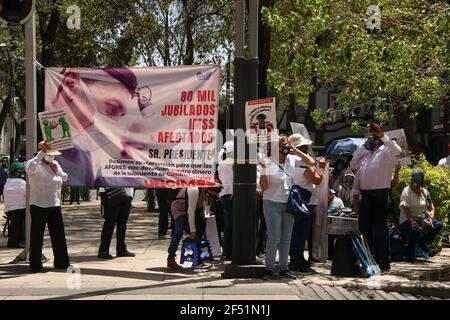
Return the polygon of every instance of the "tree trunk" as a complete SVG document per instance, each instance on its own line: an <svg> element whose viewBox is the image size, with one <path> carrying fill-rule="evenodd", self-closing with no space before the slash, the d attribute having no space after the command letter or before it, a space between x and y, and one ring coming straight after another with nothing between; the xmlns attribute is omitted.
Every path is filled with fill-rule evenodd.
<svg viewBox="0 0 450 320"><path fill-rule="evenodd" d="M311 113L315 110L316 106L316 100L317 84L318 80L317 76L313 76L310 83L315 89L314 91L309 94L307 110L305 120L305 125L309 132L311 132L315 131L316 124L311 116Z"/></svg>
<svg viewBox="0 0 450 320"><path fill-rule="evenodd" d="M8 95L5 100L2 100L2 105L3 105L2 109L0 113L0 133L3 128L6 117L9 112L10 100L10 96Z"/></svg>
<svg viewBox="0 0 450 320"><path fill-rule="evenodd" d="M186 39L186 47L183 64L186 65L192 65L194 62L194 44L192 30L192 25L193 23L188 6L188 1L186 0L182 0L183 7L185 18L184 24Z"/></svg>
<svg viewBox="0 0 450 320"><path fill-rule="evenodd" d="M269 68L271 53L271 28L263 23L261 17L261 11L259 8L258 31L258 54L259 58L258 77L258 97L263 98L267 97L267 86L266 82L267 78L267 69ZM275 0L260 0L260 8L264 6L271 9L274 6Z"/></svg>

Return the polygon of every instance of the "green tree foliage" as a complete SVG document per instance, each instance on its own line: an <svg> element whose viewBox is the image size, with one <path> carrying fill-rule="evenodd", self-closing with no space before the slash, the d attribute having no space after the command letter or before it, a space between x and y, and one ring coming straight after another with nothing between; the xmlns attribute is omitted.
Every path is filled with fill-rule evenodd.
<svg viewBox="0 0 450 320"><path fill-rule="evenodd" d="M380 0L376 2L381 12L381 29L367 29L367 9L373 2L357 0L307 0L285 1L279 0L272 10L262 8L265 22L272 26L272 55L268 81L280 96L294 95L297 102L304 103L310 99L310 93L315 91L321 86L332 88L338 84L346 86L337 98L344 116L351 115L351 106L372 101L376 105L375 117L382 122L406 110L407 116L414 117L424 108L429 108L443 100L448 87L443 85L440 78L445 70L449 69L450 52L448 46L449 15L450 5L446 0L426 1L413 0L409 1ZM391 104L389 110L382 109L382 100L388 97ZM317 122L324 119L320 110L312 114Z"/></svg>

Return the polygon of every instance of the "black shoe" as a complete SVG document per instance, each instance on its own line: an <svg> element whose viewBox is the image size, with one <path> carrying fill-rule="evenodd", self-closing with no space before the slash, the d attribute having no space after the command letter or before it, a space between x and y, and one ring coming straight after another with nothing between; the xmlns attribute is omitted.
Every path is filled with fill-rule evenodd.
<svg viewBox="0 0 450 320"><path fill-rule="evenodd" d="M273 271L267 270L265 270L263 275L262 278L264 280L272 280L273 278Z"/></svg>
<svg viewBox="0 0 450 320"><path fill-rule="evenodd" d="M312 274L314 271L311 267L307 266L299 266L295 271L299 273L299 274L306 275Z"/></svg>
<svg viewBox="0 0 450 320"><path fill-rule="evenodd" d="M279 274L280 278L296 279L296 276L288 270L282 270L284 271L280 271Z"/></svg>
<svg viewBox="0 0 450 320"><path fill-rule="evenodd" d="M389 272L390 270L390 263L383 263L385 264L380 264L379 266L381 271L384 272Z"/></svg>
<svg viewBox="0 0 450 320"><path fill-rule="evenodd" d="M102 252L99 252L97 257L103 259L113 259L113 256L106 251Z"/></svg>
<svg viewBox="0 0 450 320"><path fill-rule="evenodd" d="M120 252L117 253L117 257L135 257L135 253L129 252L127 249L126 251Z"/></svg>

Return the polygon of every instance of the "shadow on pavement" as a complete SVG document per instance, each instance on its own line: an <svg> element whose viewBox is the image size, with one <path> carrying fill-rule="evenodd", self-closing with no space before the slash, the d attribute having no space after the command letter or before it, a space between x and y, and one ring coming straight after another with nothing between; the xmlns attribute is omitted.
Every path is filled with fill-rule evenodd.
<svg viewBox="0 0 450 320"><path fill-rule="evenodd" d="M128 292L150 289L161 288L173 287L192 284L196 283L211 282L217 281L222 279L220 277L214 278L195 278L195 280L191 277L186 280L179 281L175 282L164 282L156 284L150 285L128 287L116 288L110 289L100 290L77 294L72 295L55 297L49 298L43 300L68 300L86 298L102 295L121 294L125 294ZM103 270L93 269L91 269L96 272L101 271ZM111 272L109 271L118 272L111 270L104 270L102 271ZM144 273L145 276L150 274ZM86 269L82 269L82 272Z"/></svg>

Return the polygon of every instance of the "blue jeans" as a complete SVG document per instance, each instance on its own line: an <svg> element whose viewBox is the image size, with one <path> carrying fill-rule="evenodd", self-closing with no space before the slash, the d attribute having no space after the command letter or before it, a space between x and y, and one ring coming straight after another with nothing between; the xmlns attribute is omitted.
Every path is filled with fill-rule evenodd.
<svg viewBox="0 0 450 320"><path fill-rule="evenodd" d="M426 243L432 242L433 240L443 227L443 224L437 220L433 220L433 229L426 233L421 230L413 229L411 225L408 221L403 222L399 227L402 233L408 236L408 246L406 250L406 254L405 255L407 260L411 261L415 261L415 250L417 243L422 247L424 247Z"/></svg>
<svg viewBox="0 0 450 320"><path fill-rule="evenodd" d="M292 267L299 267L306 261L303 254L306 242L309 238L311 231L311 227L312 215L294 215L294 224L292 232L292 237L290 246L290 250L289 254Z"/></svg>
<svg viewBox="0 0 450 320"><path fill-rule="evenodd" d="M175 230L172 236L168 250L168 259L172 259L176 257L176 252L178 248L178 246L183 235L185 225L187 217L187 214L175 219Z"/></svg>
<svg viewBox="0 0 450 320"><path fill-rule="evenodd" d="M233 206L232 200L232 196L233 195L229 194L221 197L220 199L223 204L224 208L224 233L223 250L223 254L228 257L232 257L232 204Z"/></svg>
<svg viewBox="0 0 450 320"><path fill-rule="evenodd" d="M274 271L276 255L277 250L279 246L279 271L283 271L287 270L288 258L294 221L294 218L292 214L286 212L287 207L287 203L283 203L267 200L263 200L264 215L266 223L267 229L266 259L265 264L266 270Z"/></svg>
<svg viewBox="0 0 450 320"><path fill-rule="evenodd" d="M362 195L360 205L359 228L360 232L365 236L372 253L377 263L381 265L386 265L390 263L390 258L389 235L387 223L388 209L388 194L386 191L386 194L373 196L374 195Z"/></svg>

